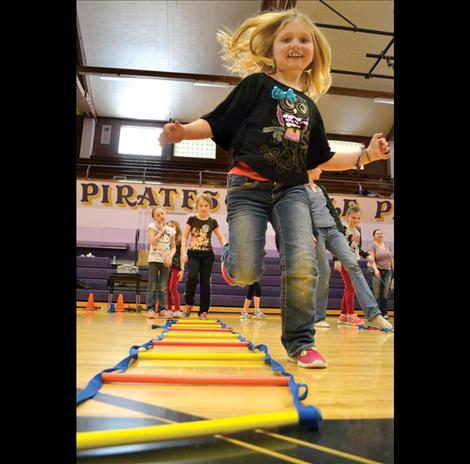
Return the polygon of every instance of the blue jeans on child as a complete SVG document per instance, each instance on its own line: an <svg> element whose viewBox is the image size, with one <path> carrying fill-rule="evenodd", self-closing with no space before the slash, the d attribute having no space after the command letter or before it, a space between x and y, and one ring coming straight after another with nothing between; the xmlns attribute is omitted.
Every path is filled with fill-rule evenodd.
<svg viewBox="0 0 470 464"><path fill-rule="evenodd" d="M164 266L164 264L159 262L148 262L149 272L149 281L146 300L146 310L155 310L157 295L158 293L158 311L166 309L167 291L167 287L169 272L169 267Z"/></svg>
<svg viewBox="0 0 470 464"><path fill-rule="evenodd" d="M373 289L373 293L379 306L381 312L383 316L387 315L387 306L392 275L392 270L379 269L380 275L380 279L373 275L372 277Z"/></svg>
<svg viewBox="0 0 470 464"><path fill-rule="evenodd" d="M331 273L328 260L326 253L326 249L333 253L339 260L346 270L351 278L356 296L360 305L369 321L377 315L381 313L376 300L352 251L344 235L338 230L336 226L330 227L321 227L317 228L318 234L315 250L315 255L318 272L317 277L317 284L314 292L315 322L325 319L329 292L329 282Z"/></svg>
<svg viewBox="0 0 470 464"><path fill-rule="evenodd" d="M304 350L314 347L314 333L313 322L314 318L313 291L315 284L312 239L312 228L308 198L302 185L291 187L281 195L273 193L274 181L257 181L243 176L229 175L227 182L227 217L229 229L229 244L224 245L223 258L226 271L240 287L260 281L264 268L266 233L268 221L272 223L275 232L281 264L281 292L280 299L282 332L281 341L289 356L296 356Z"/></svg>

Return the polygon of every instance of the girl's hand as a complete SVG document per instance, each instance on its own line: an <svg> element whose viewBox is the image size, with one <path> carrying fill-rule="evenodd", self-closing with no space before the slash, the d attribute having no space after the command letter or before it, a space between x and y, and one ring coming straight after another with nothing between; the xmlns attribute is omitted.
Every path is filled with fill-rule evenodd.
<svg viewBox="0 0 470 464"><path fill-rule="evenodd" d="M377 269L374 270L374 275L378 278L380 279L381 278L380 271Z"/></svg>
<svg viewBox="0 0 470 464"><path fill-rule="evenodd" d="M183 278L184 272L184 270L180 270L177 275L179 283L180 282L181 282Z"/></svg>
<svg viewBox="0 0 470 464"><path fill-rule="evenodd" d="M370 256L370 255L366 257L367 262L372 266L374 263L375 265L375 262L372 256Z"/></svg>
<svg viewBox="0 0 470 464"><path fill-rule="evenodd" d="M171 256L167 256L164 261L165 268L166 267L170 267L172 263L172 258Z"/></svg>
<svg viewBox="0 0 470 464"><path fill-rule="evenodd" d="M181 259L184 264L187 264L188 260L188 257L186 253L182 253L181 255Z"/></svg>
<svg viewBox="0 0 470 464"><path fill-rule="evenodd" d="M390 158L390 148L388 143L384 137L382 137L383 133L377 133L373 135L373 136L367 148L367 154L369 155L370 161L384 160Z"/></svg>
<svg viewBox="0 0 470 464"><path fill-rule="evenodd" d="M339 272L341 272L342 268L342 266L340 262L341 261L335 261L334 264L334 269Z"/></svg>
<svg viewBox="0 0 470 464"><path fill-rule="evenodd" d="M316 237L313 235L312 236L312 243L314 248L316 247L317 241Z"/></svg>
<svg viewBox="0 0 470 464"><path fill-rule="evenodd" d="M178 120L173 123L168 123L163 126L163 129L159 137L159 143L161 147L165 147L166 145L180 142L184 139L185 131L184 127Z"/></svg>

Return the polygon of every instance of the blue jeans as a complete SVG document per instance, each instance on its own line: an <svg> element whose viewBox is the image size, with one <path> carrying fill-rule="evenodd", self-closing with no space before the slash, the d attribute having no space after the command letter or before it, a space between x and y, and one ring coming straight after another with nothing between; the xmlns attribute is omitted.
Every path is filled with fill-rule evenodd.
<svg viewBox="0 0 470 464"><path fill-rule="evenodd" d="M147 311L150 310L155 310L157 295L158 293L158 311L166 309L167 291L167 287L169 272L169 267L165 267L163 263L157 262L148 262L149 272L149 282L147 291L146 306Z"/></svg>
<svg viewBox="0 0 470 464"><path fill-rule="evenodd" d="M373 289L373 293L379 306L382 315L387 315L387 305L390 287L392 276L392 270L379 269L380 275L380 279L373 275L372 278Z"/></svg>
<svg viewBox="0 0 470 464"><path fill-rule="evenodd" d="M312 228L308 198L302 185L289 188L283 195L273 193L274 182L268 181L256 181L243 176L229 175L227 182L227 218L229 229L229 244L224 245L223 258L225 269L239 287L259 282L264 271L264 262L267 222L271 222L275 232L281 264L281 290L280 301L282 330L281 341L289 356L296 356L304 350L314 346L314 334L313 321L314 317L313 292L315 284L312 239Z"/></svg>
<svg viewBox="0 0 470 464"><path fill-rule="evenodd" d="M338 230L336 226L324 227L317 228L318 232L317 243L315 249L316 264L318 268L317 283L314 293L315 309L315 322L325 319L329 290L330 269L328 259L326 253L326 248L335 255L344 267L351 278L356 296L360 305L369 321L381 312L376 300L354 255L350 248L344 235Z"/></svg>

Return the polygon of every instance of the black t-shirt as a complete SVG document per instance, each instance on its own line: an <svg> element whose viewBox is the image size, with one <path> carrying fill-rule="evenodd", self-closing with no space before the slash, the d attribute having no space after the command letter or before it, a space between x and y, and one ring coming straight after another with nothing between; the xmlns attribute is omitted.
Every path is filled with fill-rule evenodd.
<svg viewBox="0 0 470 464"><path fill-rule="evenodd" d="M275 99L271 96L274 86L285 92L290 88L263 73L255 73L242 80L220 105L211 112L201 117L211 125L214 142L226 150L234 148L233 164L237 161L241 161L266 178L289 185L296 185L308 182L306 170L311 169L327 161L333 156L327 140L321 116L315 103L304 93L294 90L297 99L293 104L289 98Z"/></svg>
<svg viewBox="0 0 470 464"><path fill-rule="evenodd" d="M208 219L204 220L199 219L197 216L192 216L188 218L187 223L191 228L190 235L191 233L191 240L188 251L197 252L213 252L211 241L211 235L213 230L219 227L217 221L210 217Z"/></svg>
<svg viewBox="0 0 470 464"><path fill-rule="evenodd" d="M181 247L181 243L177 244L176 245L176 251L172 259L172 263L171 266L172 268L181 269L180 257Z"/></svg>

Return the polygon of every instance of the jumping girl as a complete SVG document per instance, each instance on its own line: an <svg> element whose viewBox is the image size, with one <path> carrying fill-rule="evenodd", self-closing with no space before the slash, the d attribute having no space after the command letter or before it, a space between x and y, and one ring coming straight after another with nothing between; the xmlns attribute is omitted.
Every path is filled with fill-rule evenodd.
<svg viewBox="0 0 470 464"><path fill-rule="evenodd" d="M313 318L314 260L311 240L312 232L308 200L303 184L308 182L307 172L319 166L324 170L336 171L349 169L378 160L389 158L389 145L380 134L374 134L367 149L352 153L333 153L328 144L321 116L315 103L331 86L330 66L331 56L329 45L321 32L307 16L294 10L264 13L248 19L233 33L219 31L218 36L229 69L245 77L216 109L195 121L184 125L177 121L165 125L159 139L161 147L187 139L200 139L211 138L225 150L233 148L233 161L228 174L226 199L229 230L229 243L224 248L221 266L225 281L244 287L260 280L263 273L267 222L271 222L276 233L282 267L281 278L281 340L290 360L301 367L316 368L328 367L326 360L314 346Z"/></svg>

